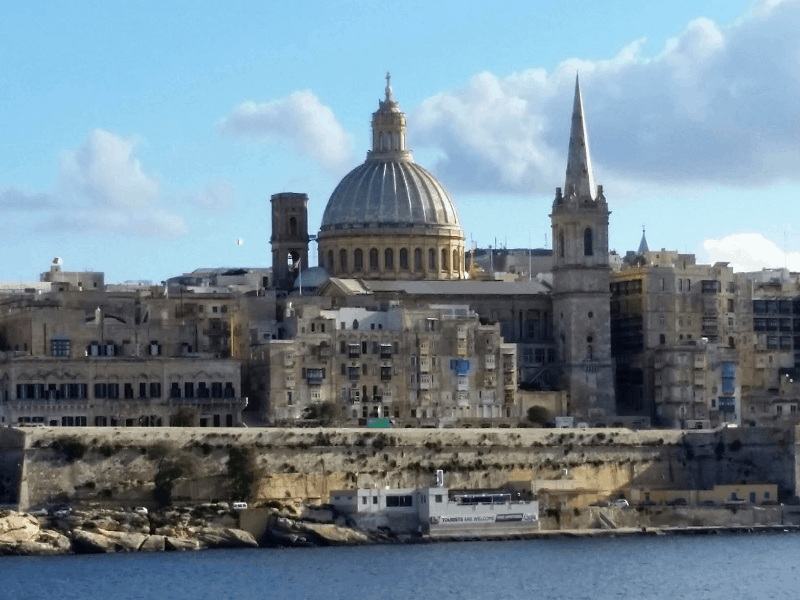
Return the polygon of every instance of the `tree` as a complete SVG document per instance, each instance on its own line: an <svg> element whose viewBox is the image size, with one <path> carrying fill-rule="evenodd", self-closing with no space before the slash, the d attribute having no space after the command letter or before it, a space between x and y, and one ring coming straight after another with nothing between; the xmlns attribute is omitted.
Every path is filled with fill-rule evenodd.
<svg viewBox="0 0 800 600"><path fill-rule="evenodd" d="M256 471L256 458L252 448L242 448L234 446L229 449L229 453L227 465L227 472L229 480L231 498L235 501L242 501L247 502L251 500L254 493L258 478Z"/></svg>
<svg viewBox="0 0 800 600"><path fill-rule="evenodd" d="M539 406L533 406L528 409L527 414L527 418L529 422L534 423L542 424L548 421L550 417L548 410L543 407Z"/></svg>
<svg viewBox="0 0 800 600"><path fill-rule="evenodd" d="M339 404L330 401L317 404L313 404L305 408L302 418L309 420L315 420L319 421L320 425L324 427L328 427L334 425L340 421L341 411Z"/></svg>

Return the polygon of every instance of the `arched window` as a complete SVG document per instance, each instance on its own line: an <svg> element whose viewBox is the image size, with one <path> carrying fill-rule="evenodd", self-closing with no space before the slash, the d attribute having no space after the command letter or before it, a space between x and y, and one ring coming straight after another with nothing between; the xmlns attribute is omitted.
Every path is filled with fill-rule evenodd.
<svg viewBox="0 0 800 600"><path fill-rule="evenodd" d="M459 265L459 253L457 249L454 249L452 253L452 266L453 270L458 271L460 270Z"/></svg>
<svg viewBox="0 0 800 600"><path fill-rule="evenodd" d="M291 217L289 220L289 233L292 237L297 235L297 221L296 217Z"/></svg>
<svg viewBox="0 0 800 600"><path fill-rule="evenodd" d="M408 252L406 248L402 248L399 253L399 265L401 269L409 269L408 260Z"/></svg>
<svg viewBox="0 0 800 600"><path fill-rule="evenodd" d="M384 267L387 269L393 269L393 251L391 248L387 248L385 251Z"/></svg>
<svg viewBox="0 0 800 600"><path fill-rule="evenodd" d="M584 256L593 256L592 237L592 231L589 227L584 232Z"/></svg>
<svg viewBox="0 0 800 600"><path fill-rule="evenodd" d="M347 269L347 254L345 249L341 249L339 254L340 258L340 270L342 271L346 271Z"/></svg>
<svg viewBox="0 0 800 600"><path fill-rule="evenodd" d="M428 266L429 270L434 270L436 269L435 258L435 252L433 249L429 249L428 256Z"/></svg>
<svg viewBox="0 0 800 600"><path fill-rule="evenodd" d="M355 319L354 321L353 319L352 328L353 330L357 330L359 327L359 323L357 319Z"/></svg>
<svg viewBox="0 0 800 600"><path fill-rule="evenodd" d="M586 355L586 359L589 360L593 360L593 347L590 343L589 345L587 345Z"/></svg>
<svg viewBox="0 0 800 600"><path fill-rule="evenodd" d="M383 132L379 132L378 137L378 147L377 145L378 150L384 150L384 139Z"/></svg>
<svg viewBox="0 0 800 600"><path fill-rule="evenodd" d="M420 248L416 248L414 251L414 271L422 271L422 252Z"/></svg>
<svg viewBox="0 0 800 600"><path fill-rule="evenodd" d="M361 271L363 268L363 253L361 249L356 249L354 252L354 269L357 271Z"/></svg>
<svg viewBox="0 0 800 600"><path fill-rule="evenodd" d="M565 254L565 242L563 230L559 230L558 235L558 253L561 258L564 258Z"/></svg>
<svg viewBox="0 0 800 600"><path fill-rule="evenodd" d="M369 255L370 269L375 270L379 269L379 253L377 249L374 248L370 250Z"/></svg>
<svg viewBox="0 0 800 600"><path fill-rule="evenodd" d="M330 273L333 273L334 265L334 256L333 251L328 251L327 256L327 261L328 269Z"/></svg>
<svg viewBox="0 0 800 600"><path fill-rule="evenodd" d="M441 253L441 268L442 272L447 270L447 250L442 248Z"/></svg>

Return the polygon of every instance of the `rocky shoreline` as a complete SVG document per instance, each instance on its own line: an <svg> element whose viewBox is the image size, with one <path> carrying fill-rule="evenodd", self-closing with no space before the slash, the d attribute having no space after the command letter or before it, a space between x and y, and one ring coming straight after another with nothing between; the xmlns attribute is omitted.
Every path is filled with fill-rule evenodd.
<svg viewBox="0 0 800 600"><path fill-rule="evenodd" d="M734 533L799 532L800 524L785 524L673 527L622 527L615 529L547 529L523 535L510 534L491 538L455 534L431 540L418 535L398 534L385 527L377 531L360 531L347 518L323 507L296 507L290 504L258 509L261 525L249 529L257 531L255 535L241 527L242 514L229 509L226 503L170 508L145 514L131 510L95 507L60 510L47 514L30 514L0 510L0 556L39 556L69 554L182 551L223 548L246 548L340 546L448 541L510 540L561 537L607 537L717 534Z"/></svg>
<svg viewBox="0 0 800 600"><path fill-rule="evenodd" d="M61 510L47 515L0 511L0 555L47 555L134 552L182 551L221 548L245 548L291 546L348 545L393 542L393 536L379 532L371 535L334 523L323 523L292 518L292 508L273 509L266 515L266 526L259 538L239 527L239 515L225 506L209 505L173 508L141 514L131 510L92 507L70 510Z"/></svg>

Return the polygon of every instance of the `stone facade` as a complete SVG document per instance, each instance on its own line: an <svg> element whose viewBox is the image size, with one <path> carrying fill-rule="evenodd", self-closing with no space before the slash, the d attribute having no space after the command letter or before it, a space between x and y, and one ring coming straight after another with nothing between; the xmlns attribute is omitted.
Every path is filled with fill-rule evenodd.
<svg viewBox="0 0 800 600"><path fill-rule="evenodd" d="M661 249L628 256L621 269L613 274L611 285L612 352L616 361L616 382L620 414L650 416L663 425L677 426L688 421L711 419L711 423L739 422L741 417L741 391L752 378L752 364L756 354L749 331L752 322L750 287L743 276L735 273L727 264L706 265L697 264L694 256ZM735 391L724 392L713 382L722 363L734 364ZM681 386L657 383L656 361L668 370L684 365L687 369L681 374L661 374L667 381L683 381ZM694 372L694 356L702 356L702 375Z"/></svg>
<svg viewBox="0 0 800 600"><path fill-rule="evenodd" d="M564 195L558 187L551 214L552 236L554 243L552 296L555 336L562 368L562 387L570 391L570 414L595 420L616 413L610 330L609 299L610 268L608 262L608 208L601 186L595 186L593 177L579 85L576 80L575 94Z"/></svg>
<svg viewBox="0 0 800 600"><path fill-rule="evenodd" d="M246 401L240 394L240 365L237 361L221 359L173 359L155 358L89 357L81 359L15 356L6 358L0 365L0 419L7 424L39 424L47 426L168 426L175 417L182 417L182 424L222 427L239 426Z"/></svg>
<svg viewBox="0 0 800 600"><path fill-rule="evenodd" d="M10 295L0 301L0 367L0 418L6 423L37 423L47 425L166 425L177 412L189 413L195 424L239 425L246 401L242 395L241 363L231 356L241 356L250 343L250 318L274 320L274 295L271 310L257 310L270 305L268 297L238 297L231 294L184 295L167 296L161 288L147 288L135 293L81 291Z"/></svg>
<svg viewBox="0 0 800 600"><path fill-rule="evenodd" d="M300 270L308 268L308 245L309 241L307 212L308 196L304 194L294 193L274 194L271 199L272 211L272 233L271 237L273 274L275 287L282 289L290 289Z"/></svg>
<svg viewBox="0 0 800 600"><path fill-rule="evenodd" d="M309 406L335 403L340 421L352 425L365 425L370 418L389 417L398 425L443 426L497 420L517 423L520 417L516 399L516 347L503 342L497 325L482 325L475 313L465 306L432 306L426 309L392 308L383 311L358 308L322 310L313 305L292 307L291 319L295 333L292 339L270 342L268 346L270 400L267 418L274 423L290 423L304 417Z"/></svg>

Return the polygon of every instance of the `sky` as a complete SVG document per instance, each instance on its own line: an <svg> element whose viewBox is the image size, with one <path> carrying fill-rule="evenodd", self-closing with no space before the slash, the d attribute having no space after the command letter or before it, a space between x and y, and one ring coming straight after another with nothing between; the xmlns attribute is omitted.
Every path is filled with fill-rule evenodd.
<svg viewBox="0 0 800 600"><path fill-rule="evenodd" d="M416 161L441 180L457 207L469 245L549 248L550 210L556 187L563 186L575 76L579 73L595 178L602 186L610 207L609 246L621 254L638 247L644 226L650 249L666 248L696 254L699 262L728 261L738 271L785 266L800 271L800 35L800 0L673 0L669 2L573 0L569 2L497 0L491 3L342 1L281 3L249 2L38 2L7 2L0 24L0 281L34 281L60 256L64 270L103 270L107 282L161 280L202 267L270 267L270 195L282 192L308 193L310 234L317 233L326 202L340 179L364 160L370 142L370 119L383 95L386 71L391 72L393 96L407 116L407 141Z"/></svg>

